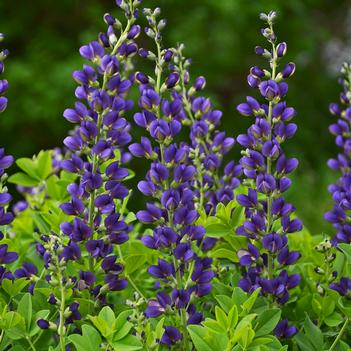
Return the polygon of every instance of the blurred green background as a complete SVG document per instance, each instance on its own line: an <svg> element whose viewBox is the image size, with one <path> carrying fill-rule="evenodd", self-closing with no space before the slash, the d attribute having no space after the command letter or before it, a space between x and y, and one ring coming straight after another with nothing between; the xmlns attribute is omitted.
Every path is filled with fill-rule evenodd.
<svg viewBox="0 0 351 351"><path fill-rule="evenodd" d="M224 112L223 127L231 136L245 132L252 120L240 117L234 107L251 92L246 83L246 75L252 65L265 63L262 59L254 55L253 46L265 43L259 34L260 24L258 14L263 11L277 10L279 14L276 30L280 39L288 43L288 60L296 62L298 68L294 77L290 82L289 104L295 106L299 113L296 119L299 129L297 136L286 144L287 154L300 158L300 166L294 177L294 185L287 196L297 207L299 215L313 233L330 232L330 227L323 221L323 213L333 205L325 187L338 176L327 169L325 162L337 152L327 128L333 119L328 112L328 103L337 99L339 88L336 78L338 66L351 55L351 2L342 0L145 0L145 7L160 6L169 22L164 36L166 44L173 45L177 42L185 42L187 49L186 54L193 59L192 76L204 74L207 78L207 92ZM6 78L10 81L11 88L8 94L10 101L9 107L1 122L1 145L17 157L32 155L40 150L62 145L63 138L71 125L62 118L62 111L73 104L75 84L71 78L71 72L83 64L77 50L81 45L96 38L98 32L106 29L101 16L108 11L118 13L113 0L0 0L0 31L7 34L6 46L11 52L11 57L7 62ZM231 156L237 158L239 147L235 148Z"/></svg>

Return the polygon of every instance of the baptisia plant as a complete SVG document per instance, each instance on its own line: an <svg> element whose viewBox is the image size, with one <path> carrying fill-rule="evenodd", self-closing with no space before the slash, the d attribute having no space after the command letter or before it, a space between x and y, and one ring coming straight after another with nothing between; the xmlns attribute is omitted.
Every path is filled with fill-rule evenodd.
<svg viewBox="0 0 351 351"><path fill-rule="evenodd" d="M334 202L334 206L333 210L325 214L326 220L333 224L336 233L332 241L334 245L341 243L351 243L351 237L350 213L351 205L351 195L350 191L351 179L351 161L350 157L351 153L350 125L351 115L351 93L350 89L351 79L351 68L349 64L345 63L342 68L343 79L339 79L344 91L340 94L340 100L342 105L335 103L330 104L329 108L331 113L338 118L337 122L330 125L329 130L331 134L335 136L336 145L340 148L340 152L337 158L328 160L328 165L331 169L339 171L341 175L337 182L329 186L328 190L332 195Z"/></svg>
<svg viewBox="0 0 351 351"><path fill-rule="evenodd" d="M140 1L118 0L117 4L124 12L126 19L124 26L110 14L103 16L108 28L106 33L100 33L98 40L81 47L80 53L89 63L83 66L82 70L73 72L73 77L79 85L75 92L77 100L74 107L65 110L64 117L76 126L72 133L64 140L64 144L71 152L69 157L61 162L62 169L77 175L77 181L69 185L67 189L71 197L69 202L63 203L60 207L70 220L61 224L59 233L45 233L42 237L42 242L37 248L39 253L43 256L47 270L47 280L53 289L48 302L58 307L58 319L53 315L53 321L39 320L38 325L44 329L50 328L59 334L61 350L65 350L65 338L73 321L81 319L79 297L94 298L96 307L107 302L106 293L126 289L127 281L123 276L123 267L118 258L119 245L127 241L131 227L126 220L126 206L129 196L129 190L122 184L130 172L121 165L130 158L124 147L131 141L130 126L124 115L132 108L132 101L128 100L128 93L134 81L128 76L132 57L138 50L134 39L140 34L140 27L135 24Z"/></svg>
<svg viewBox="0 0 351 351"><path fill-rule="evenodd" d="M331 134L335 136L336 145L341 149L336 159L330 159L327 164L331 169L339 171L342 174L335 184L330 185L328 189L332 196L334 203L334 209L325 214L325 219L331 223L337 232L332 239L331 243L346 254L348 254L351 241L351 226L350 222L351 196L350 185L351 187L351 150L350 146L351 96L351 65L345 62L341 70L342 77L339 81L343 89L340 95L340 99L341 105L337 103L331 103L329 109L332 114L337 117L337 122L330 125L329 130ZM330 288L336 291L345 299L350 299L351 295L351 280L348 275L340 277L338 282L334 281L337 276L334 274L329 280L330 284ZM343 327L339 334L340 339L348 324L351 316L346 312L347 317ZM347 269L340 274L348 273ZM338 340L335 340L336 345Z"/></svg>
<svg viewBox="0 0 351 351"><path fill-rule="evenodd" d="M249 95L246 102L237 106L237 110L244 116L255 117L255 122L248 130L247 134L238 136L237 141L246 148L242 153L241 164L247 180L248 191L247 195L238 195L237 200L245 209L245 223L237 229L237 234L245 236L249 239L248 247L238 251L238 255L245 274L238 284L244 291L251 292L260 288L262 293L272 303L285 304L289 299L289 290L299 285L300 278L299 274L288 274L287 266L294 264L300 256L299 252L289 250L287 235L302 230L302 224L300 220L294 217L294 206L286 202L282 194L292 186L288 175L296 169L298 162L294 157L290 159L286 157L282 148L282 143L294 135L297 128L296 124L289 122L296 114L295 109L287 105L284 99L288 91L288 85L285 80L295 72L295 64L289 63L285 65L279 70L279 63L286 53L287 49L286 42L278 43L273 28L273 23L276 17L275 11L260 16L267 24L266 28L262 29L262 34L269 44L269 48L256 47L255 52L269 61L270 70L262 69L258 66L252 67L248 76L248 83L252 88L257 89L264 100L263 104ZM296 332L296 328L289 329L283 333L278 327L277 333L286 337L292 336Z"/></svg>
<svg viewBox="0 0 351 351"><path fill-rule="evenodd" d="M175 139L181 131L184 113L180 96L170 91L179 82L179 73L167 70L165 66L171 62L174 52L161 46L161 33L166 21L158 19L160 12L158 8L153 11L148 9L144 10L149 25L145 30L146 34L155 40L156 52L140 49L140 54L151 59L155 64L155 80L140 71L135 78L140 84L139 106L142 110L134 115L135 122L149 133L150 137L142 137L141 142L132 144L129 149L134 156L149 159L151 164L145 180L139 182L138 187L141 192L153 200L146 204L146 209L138 212L137 219L153 228L151 235L142 235L142 241L147 247L158 251L159 257L157 264L150 266L148 271L155 280L156 296L150 299L144 314L150 318L165 315L164 330L161 343L180 350L192 350L186 325L200 323L204 316L196 307L202 308L202 297L211 292L211 283L214 273L211 269L211 259L202 256L198 246L198 239L204 237L204 227L194 225L199 215L195 208L196 194L192 188L192 183L195 177L196 169L189 161L189 146L185 143L177 143Z"/></svg>
<svg viewBox="0 0 351 351"><path fill-rule="evenodd" d="M9 250L10 239L8 230L8 226L13 220L13 214L7 209L12 198L8 191L6 184L7 175L5 170L12 165L14 160L12 156L6 155L4 150L2 147L0 150L0 286L4 279L14 280L14 275L8 270L7 265L14 262L18 259L18 254ZM6 109L8 101L4 94L7 90L9 85L7 80L1 78L0 83L0 113L3 113ZM3 74L5 68L4 61L9 53L7 49L0 51L0 74ZM0 32L0 42L4 40L4 35Z"/></svg>

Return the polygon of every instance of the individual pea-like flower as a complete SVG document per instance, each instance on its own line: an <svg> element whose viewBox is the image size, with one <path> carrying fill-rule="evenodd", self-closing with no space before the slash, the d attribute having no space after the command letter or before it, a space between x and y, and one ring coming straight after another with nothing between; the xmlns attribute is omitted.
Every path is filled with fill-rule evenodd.
<svg viewBox="0 0 351 351"><path fill-rule="evenodd" d="M161 28L165 25L163 21L158 19L160 11L157 7L154 11L148 9L144 10L149 25L144 32L156 42L157 55L145 49L140 50L140 56L149 58L156 63L156 77L152 78L141 72L136 74L136 80L140 85L139 110L134 116L135 123L149 132L149 137L142 136L141 142L130 145L129 150L135 156L150 159L150 168L144 180L139 182L138 188L143 194L151 199L143 210L137 212L137 220L153 228L153 235L143 235L141 239L145 246L158 251L159 260L148 268L148 272L155 280L155 286L158 291L156 298L150 299L144 313L149 318L166 315L165 329L161 342L169 346L177 344L185 350L190 346L187 325L193 323L200 323L203 317L196 309L201 306L201 297L207 295L212 289L211 281L214 276L211 266L213 260L203 257L200 248L205 232L204 228L194 224L199 216L197 208L198 195L194 185L197 169L190 156L190 147L186 142L177 143L175 139L181 131L185 116L181 96L173 90L178 83L179 73L166 70L166 65L170 64L174 57L174 50L162 48Z"/></svg>
<svg viewBox="0 0 351 351"><path fill-rule="evenodd" d="M171 346L182 340L183 336L182 335L177 328L171 326L167 326L163 328L165 329L165 330L161 340L161 343L167 345L167 346Z"/></svg>
<svg viewBox="0 0 351 351"><path fill-rule="evenodd" d="M248 188L247 194L241 194L237 196L238 203L245 208L245 222L237 230L237 234L245 236L249 239L248 247L239 250L238 254L241 266L246 267L244 276L239 282L239 286L249 293L261 287L261 294L265 296L271 301L283 304L289 300L289 290L299 285L300 277L297 273L289 275L286 267L295 263L301 257L299 252L289 250L287 234L297 232L302 229L302 222L294 216L295 207L284 200L283 193L290 188L291 182L288 177L298 166L297 158L286 158L282 146L283 142L294 135L297 128L295 124L290 122L296 114L295 109L288 106L284 100L288 90L288 86L285 80L294 73L295 65L290 63L278 71L278 65L287 51L287 43L278 43L273 28L275 13L271 12L267 15L261 15L267 23L267 27L261 31L270 44L270 49L256 48L256 54L268 58L271 70L264 70L257 66L251 68L248 78L248 84L258 90L264 102L250 96L246 98L246 102L237 105L237 111L244 116L252 117L256 120L248 129L247 134L238 136L237 141L245 148L242 152L241 164ZM291 331L281 320L281 325L277 332L281 336L288 337Z"/></svg>
<svg viewBox="0 0 351 351"><path fill-rule="evenodd" d="M129 176L129 171L122 165L130 159L130 154L125 148L131 139L130 126L126 116L133 106L133 102L127 98L134 81L133 75L129 71L132 66L132 59L137 51L136 39L140 33L140 26L136 24L140 1L121 1L116 3L124 13L126 19L124 27L111 13L104 16L104 20L107 25L107 31L99 35L98 40L83 46L79 50L82 57L88 61L82 69L73 73L73 78L78 84L75 93L77 100L73 108L66 109L63 114L64 118L76 126L64 142L66 150L65 158L60 160L59 167L64 171L75 174L77 178L75 182L68 185L69 200L59 206L62 211L70 219L61 223L59 233L43 233L41 243L37 245L37 251L43 258L48 272L47 279L50 285L59 289L53 289L51 301L55 303L60 312L57 324L57 330L62 348L64 334L70 331L64 326L80 319L79 304L75 301L69 301L63 297L67 289L73 289L75 296L85 296L89 292L98 304L106 304L106 294L111 291L118 291L127 287L127 281L123 276L123 265L119 263L120 258L114 255L115 247L127 241L131 226L125 219L125 209L130 193L122 182ZM66 268L70 261L79 261L81 270L68 278Z"/></svg>
<svg viewBox="0 0 351 351"><path fill-rule="evenodd" d="M332 282L334 283L330 284L330 288L336 291L342 296L344 296L350 299L351 299L351 279L346 277L341 277L339 282Z"/></svg>
<svg viewBox="0 0 351 351"><path fill-rule="evenodd" d="M28 291L32 294L33 294L35 283L38 279L36 276L38 272L37 268L34 264L29 262L24 262L26 263L23 263L22 267L16 270L15 273L15 277L18 278L26 278L30 280L31 282L28 288Z"/></svg>
<svg viewBox="0 0 351 351"><path fill-rule="evenodd" d="M325 214L325 219L331 223L335 229L336 233L332 240L333 245L340 243L351 243L351 237L350 215L351 203L351 194L350 190L351 182L351 145L350 132L351 110L350 92L351 88L351 68L350 64L345 63L341 70L342 76L340 83L343 89L340 95L340 100L341 104L333 103L329 106L330 113L337 117L336 123L331 124L329 128L330 133L335 136L335 143L341 149L336 159L329 159L328 166L332 169L341 173L340 177L335 184L331 184L328 189L332 196L334 203L333 209Z"/></svg>
<svg viewBox="0 0 351 351"><path fill-rule="evenodd" d="M6 155L4 148L0 148L0 225L4 227L0 233L0 285L3 280L6 279L14 280L14 276L5 266L12 263L18 259L18 254L10 250L7 243L2 243L2 240L6 238L7 234L7 226L11 224L14 217L11 211L8 210L9 204L13 197L10 195L6 186L6 180L7 178L6 169L13 165L14 159L11 155ZM8 100L4 95L8 89L9 85L7 79L2 79L0 82L0 113L4 112L7 108ZM4 72L5 67L4 62L9 53L7 49L0 51L0 75ZM4 35L0 32L0 41L4 40Z"/></svg>
<svg viewBox="0 0 351 351"><path fill-rule="evenodd" d="M297 334L298 330L295 326L291 325L288 324L288 320L286 319L279 321L278 324L274 330L274 334L279 338L284 339L290 338Z"/></svg>

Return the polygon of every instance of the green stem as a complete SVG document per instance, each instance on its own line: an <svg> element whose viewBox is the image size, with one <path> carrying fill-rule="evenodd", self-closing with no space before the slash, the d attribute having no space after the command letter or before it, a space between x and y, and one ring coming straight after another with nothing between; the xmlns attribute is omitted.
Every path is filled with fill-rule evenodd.
<svg viewBox="0 0 351 351"><path fill-rule="evenodd" d="M180 72L181 80L181 84L184 108L193 124L196 120L191 108L191 104L187 95L186 86L184 79L185 72L182 60L180 60L179 68ZM202 208L204 203L204 198L203 179L203 175L201 167L202 163L199 161L197 167L197 174L198 182L200 185L200 201L199 208ZM212 174L213 178L214 177L216 189L220 189L220 180L218 174L218 169L216 169L216 173ZM206 155L210 155L211 153L207 146L206 142L204 140L200 140L200 143L203 147Z"/></svg>
<svg viewBox="0 0 351 351"><path fill-rule="evenodd" d="M142 293L133 280L130 276L129 274L125 273L125 277L133 287L135 290L142 298L146 300L146 298L144 294ZM124 265L125 265L124 257L123 256L122 251L119 245L117 247L118 254L120 258L121 263Z"/></svg>
<svg viewBox="0 0 351 351"><path fill-rule="evenodd" d="M183 339L184 351L190 351L189 346L188 334L187 329L187 321L186 312L184 308L182 308L180 312L181 312L181 320L183 332ZM176 259L173 254L173 262L175 267L176 273L176 277L177 285L178 289L181 289L182 285L181 275L180 272L180 268Z"/></svg>
<svg viewBox="0 0 351 351"><path fill-rule="evenodd" d="M30 346L31 350L36 351L36 349L31 340L29 337L26 337L26 339Z"/></svg>
<svg viewBox="0 0 351 351"><path fill-rule="evenodd" d="M59 322L58 331L60 342L61 351L65 351L65 342L64 338L65 328L64 324L65 318L64 314L65 310L65 294L64 287L62 281L62 277L61 270L58 275L60 292L60 301ZM62 268L58 267L59 271Z"/></svg>
<svg viewBox="0 0 351 351"><path fill-rule="evenodd" d="M272 197L270 193L267 197L267 234L271 233L272 221ZM276 66L277 68L276 60L277 56L276 55L276 49L274 44L272 41L272 53L273 55L271 63L272 72L271 75L271 79L274 80L276 75ZM274 263L274 257L268 252L268 264L267 262L268 279L272 279L273 275ZM268 117L267 115L269 126L270 124L271 128L269 135L269 140L273 139L272 138L272 117L273 103L271 100L269 103ZM272 161L269 156L267 159L267 174L272 174ZM272 30L272 25L271 28Z"/></svg>
<svg viewBox="0 0 351 351"><path fill-rule="evenodd" d="M161 84L161 80L163 69L161 62L161 47L159 41L156 40L157 51L158 57L156 69L156 75L157 73L156 82L156 92L160 95ZM181 309L181 321L183 333L183 341L184 351L189 351L189 345L187 329L186 311L183 309ZM176 272L176 277L177 289L182 289L182 284L180 272L180 268L176 259L172 254L174 267ZM174 230L173 216L172 212L168 210L169 225L172 230ZM160 151L161 161L164 165L164 146L162 142L160 144ZM166 189L169 189L169 182L170 181L166 180L165 185ZM157 118L160 118L160 110L158 106ZM154 30L156 31L157 29L155 26Z"/></svg>
<svg viewBox="0 0 351 351"><path fill-rule="evenodd" d="M65 332L66 334L65 325L65 287L63 283L63 277L62 273L63 267L61 267L59 259L55 251L52 254L54 262L56 269L56 278L58 282L58 286L60 293L60 299L59 318L59 322L57 332L59 336L59 342L61 351L65 351Z"/></svg>
<svg viewBox="0 0 351 351"><path fill-rule="evenodd" d="M1 343L5 332L4 328L2 331L1 329L0 338L0 345Z"/></svg>
<svg viewBox="0 0 351 351"><path fill-rule="evenodd" d="M89 209L88 224L90 228L94 231L94 210L96 194L96 189L91 194L89 204ZM126 36L131 26L134 21L133 17L132 19L128 19L128 21L125 28L114 47L111 53L111 57L112 56L116 55L118 49L122 43ZM94 140L94 144L96 144L100 138L102 130L102 124L103 120L104 112L98 113L97 124L98 133ZM92 163L92 173L96 173L99 163L99 157L94 153ZM105 90L109 79L110 78L109 74L105 70L103 78L102 90ZM93 257L89 257L89 269L93 272L95 261ZM133 10L131 2L130 4L132 10Z"/></svg>
<svg viewBox="0 0 351 351"><path fill-rule="evenodd" d="M346 329L349 322L349 319L347 318L340 331L336 338L331 346L328 351L332 351L337 345Z"/></svg>

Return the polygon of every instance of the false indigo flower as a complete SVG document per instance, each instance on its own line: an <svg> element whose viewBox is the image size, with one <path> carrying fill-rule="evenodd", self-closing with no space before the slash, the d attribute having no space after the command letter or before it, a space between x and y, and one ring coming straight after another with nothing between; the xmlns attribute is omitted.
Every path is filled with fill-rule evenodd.
<svg viewBox="0 0 351 351"><path fill-rule="evenodd" d="M336 159L330 159L327 164L331 169L339 171L341 175L337 182L329 186L328 190L332 195L334 206L333 210L325 213L325 219L331 223L336 230L336 234L332 240L333 245L340 243L351 243L351 228L349 223L351 204L350 200L351 170L350 126L351 116L351 102L349 97L351 86L351 80L350 78L351 68L350 64L345 63L341 70L343 77L340 81L344 91L340 94L341 105L334 103L330 105L330 112L338 118L337 122L329 126L330 133L335 136L335 140L336 144L341 150Z"/></svg>
<svg viewBox="0 0 351 351"><path fill-rule="evenodd" d="M49 273L49 281L59 289L52 289L60 310L58 326L61 348L64 348L65 323L71 323L80 319L79 306L75 301L69 307L61 305L68 302L64 297L65 289L72 287L77 294L86 288L93 296L98 296L100 302L104 302L106 292L124 289L127 285L127 281L121 277L124 268L115 269L116 264L108 266L103 263L110 257L115 261L117 257L111 256L115 246L127 241L131 227L125 220L125 207L129 197L129 190L121 183L130 173L121 165L130 158L130 154L123 149L130 141L130 125L125 116L132 109L133 103L127 97L134 80L128 71L131 63L131 59L138 49L134 39L140 34L140 28L136 23L140 1L128 1L120 0L117 4L124 12L126 19L125 28L110 14L105 15L104 19L108 27L106 33L101 33L98 40L81 47L79 54L89 62L82 69L73 73L73 77L78 84L75 94L78 100L73 107L65 110L64 118L77 126L63 142L69 151L68 157L60 162L60 168L77 176L77 181L66 187L71 199L59 207L72 220L61 223L61 233L46 235L39 250L42 254ZM69 260L79 260L84 270L69 278L65 276L66 265ZM56 297L57 291L62 295Z"/></svg>
<svg viewBox="0 0 351 351"><path fill-rule="evenodd" d="M159 9L154 10L144 9L149 26L146 31L147 35L154 39L157 49L157 56L149 51L145 56L156 62L156 75L155 80L143 73L138 73L135 78L140 85L139 111L134 116L135 122L150 134L150 138L143 137L141 142L130 145L129 150L135 156L151 160L151 165L145 179L138 184L139 190L154 201L147 203L146 209L139 211L136 216L140 222L153 226L153 235L144 235L141 239L144 245L159 252L159 258L157 264L149 266L148 273L156 279L157 299L149 299L145 314L149 319L166 313L172 317L165 320L165 330L161 342L169 346L182 342L183 349L188 351L189 339L186 328L189 323L202 321L202 314L197 312L193 302L200 302L197 298L207 294L211 291L211 280L215 274L210 270L212 261L199 256L197 246L204 236L204 228L194 225L199 215L196 209L197 197L193 184L197 171L189 156L190 148L186 143L176 143L175 138L180 133L185 113L182 107L182 97L173 90L178 83L180 74L174 71L166 74L163 85L161 80L166 71L165 64L173 59L174 50L161 48L161 29L163 21L158 21ZM198 101L196 109L204 109L209 113L209 106Z"/></svg>
<svg viewBox="0 0 351 351"><path fill-rule="evenodd" d="M330 286L330 288L336 291L342 296L344 296L348 298L351 298L351 279L350 279L346 277L341 277L339 283L332 283Z"/></svg>
<svg viewBox="0 0 351 351"><path fill-rule="evenodd" d="M289 159L284 155L282 144L286 139L292 137L296 130L296 125L289 122L296 114L294 109L287 106L283 100L288 90L288 86L284 79L292 74L295 68L294 64L290 63L281 72L277 72L278 62L286 53L286 43L277 44L273 28L273 20L276 14L272 13L263 16L267 21L268 27L262 31L271 45L271 49L256 48L256 53L269 59L271 71L263 70L258 67L252 67L248 79L249 85L258 90L266 102L262 103L252 97L247 97L246 102L238 105L237 110L241 115L255 117L255 122L248 130L247 134L238 136L237 142L245 147L240 160L248 187L248 194L237 195L237 200L245 209L245 223L237 229L237 234L245 236L249 239L248 247L238 251L240 264L247 268L245 276L240 280L239 285L244 291L251 292L260 287L262 294L281 304L287 303L289 296L289 290L297 286L301 277L297 274L288 275L285 267L296 262L300 256L299 252L289 251L287 238L286 234L297 232L303 228L300 219L291 219L295 208L283 199L283 193L290 188L291 182L287 176L294 171L298 164L296 159ZM275 333L287 337L294 333L281 320L280 326Z"/></svg>
<svg viewBox="0 0 351 351"><path fill-rule="evenodd" d="M297 334L298 330L296 327L291 325L289 327L288 320L286 319L280 321L274 330L274 334L279 338L284 339L290 338L296 334Z"/></svg>
<svg viewBox="0 0 351 351"><path fill-rule="evenodd" d="M8 206L12 198L5 184L7 177L5 170L13 164L14 159L11 155L6 155L4 149L0 147L0 225L5 226L9 225L13 220L13 214L8 210ZM18 259L18 253L9 251L7 243L1 244L1 240L6 237L6 227L5 227L0 234L0 285L3 279L14 279L13 274L7 270L5 265L12 263ZM0 113L4 112L7 106L8 100L3 94L7 91L9 85L7 80L0 80ZM4 73L4 61L8 54L7 50L0 51L0 73ZM4 37L4 34L0 33L1 41Z"/></svg>

